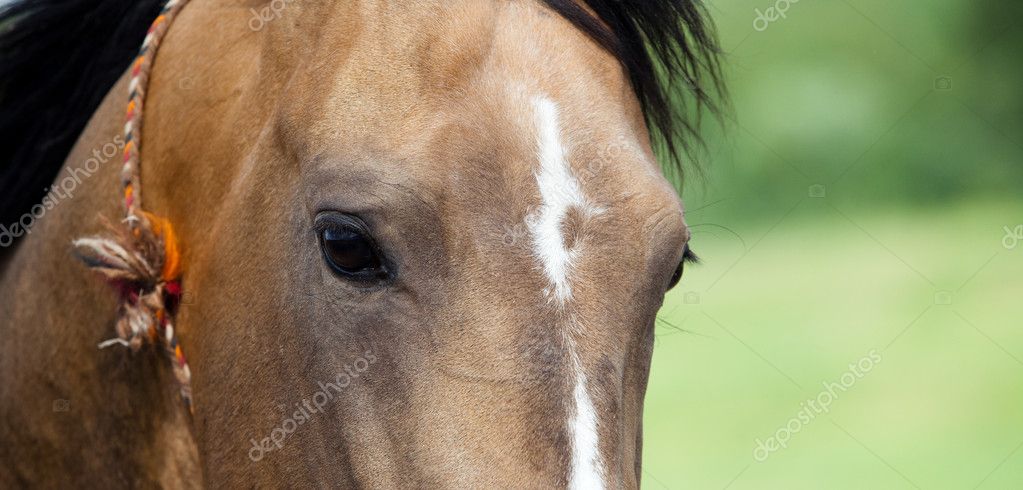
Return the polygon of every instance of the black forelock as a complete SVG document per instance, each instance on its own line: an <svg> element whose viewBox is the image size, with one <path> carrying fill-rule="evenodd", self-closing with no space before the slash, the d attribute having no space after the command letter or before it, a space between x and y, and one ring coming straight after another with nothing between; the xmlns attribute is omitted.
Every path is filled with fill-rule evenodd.
<svg viewBox="0 0 1023 490"><path fill-rule="evenodd" d="M702 141L699 133L700 117L706 108L717 114L726 96L719 63L720 50L712 24L701 0L544 0L545 4L576 26L619 60L629 79L647 120L654 146L664 150L666 171L674 170L681 176L685 156L694 157Z"/></svg>

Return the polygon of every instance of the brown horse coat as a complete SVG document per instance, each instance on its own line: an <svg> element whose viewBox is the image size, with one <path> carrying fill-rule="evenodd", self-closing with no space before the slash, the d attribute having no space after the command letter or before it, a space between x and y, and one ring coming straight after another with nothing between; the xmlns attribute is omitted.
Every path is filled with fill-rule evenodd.
<svg viewBox="0 0 1023 490"><path fill-rule="evenodd" d="M71 239L103 231L98 216L119 217L117 155L86 176L78 170L121 133L125 78L114 87L79 139L58 179L80 172L74 194L37 223L5 264L0 282L0 486L63 486L75 481L97 486L228 487L637 487L640 479L643 396L652 352L654 318L689 238L680 201L655 160L640 104L618 60L563 17L532 1L303 2L243 3L194 0L182 12L159 50L146 107L142 160L146 208L172 219L182 244L186 300L176 321L193 370L195 416L183 410L162 355L95 346L112 335L115 297L69 255ZM313 223L332 211L359 216L394 269L392 281L368 286L347 282L325 266Z"/></svg>

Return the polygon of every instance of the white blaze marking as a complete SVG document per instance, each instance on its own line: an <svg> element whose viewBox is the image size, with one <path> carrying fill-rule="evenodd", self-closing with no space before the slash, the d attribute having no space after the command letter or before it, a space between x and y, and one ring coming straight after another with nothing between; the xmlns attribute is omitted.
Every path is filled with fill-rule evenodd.
<svg viewBox="0 0 1023 490"><path fill-rule="evenodd" d="M599 442L596 413L591 399L587 390L587 380L575 351L575 345L572 341L570 345L573 368L576 380L573 397L576 412L571 416L569 425L572 438L572 466L569 483L569 489L603 489L603 470L599 452Z"/></svg>
<svg viewBox="0 0 1023 490"><path fill-rule="evenodd" d="M600 210L588 205L566 159L566 149L562 146L557 104L547 98L539 97L533 100L538 141L538 154L540 165L536 178L542 201L539 213L529 222L533 240L533 252L539 259L550 286L545 292L549 298L553 298L560 308L573 298L569 275L578 251L566 249L562 228L562 224L570 209L575 206L590 215ZM596 411L587 389L587 381L572 334L579 329L573 324L567 326L564 334L568 348L575 385L573 392L574 410L567 423L571 439L571 465L569 479L569 489L604 489L603 466L600 458Z"/></svg>
<svg viewBox="0 0 1023 490"><path fill-rule="evenodd" d="M553 288L553 297L562 305L572 297L568 276L574 257L574 251L566 249L561 227L569 209L574 206L584 207L585 203L581 190L565 158L565 150L561 144L557 105L547 98L535 98L534 104L538 137L540 168L536 178L542 201L540 210L531 226L534 239L534 252L541 260L545 274Z"/></svg>

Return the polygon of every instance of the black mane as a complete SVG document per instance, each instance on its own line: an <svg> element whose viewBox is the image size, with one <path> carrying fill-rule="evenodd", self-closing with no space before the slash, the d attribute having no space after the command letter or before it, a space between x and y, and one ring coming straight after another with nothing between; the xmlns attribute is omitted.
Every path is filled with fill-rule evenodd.
<svg viewBox="0 0 1023 490"><path fill-rule="evenodd" d="M726 96L719 63L720 52L713 26L707 14L702 0L542 0L550 7L575 25L618 59L627 73L647 120L654 146L664 151L666 171L675 170L680 177L683 171L683 156L695 156L695 151L702 141L699 132L700 116L705 108L716 114Z"/></svg>
<svg viewBox="0 0 1023 490"><path fill-rule="evenodd" d="M0 224L8 226L39 203L98 104L128 66L163 2L159 0L19 0L0 9ZM699 114L703 108L716 109L715 100L723 93L718 58L719 49L700 0L542 0L619 59L629 78L646 116L656 146L663 148L674 169L681 171L681 156L691 153L698 141Z"/></svg>
<svg viewBox="0 0 1023 490"><path fill-rule="evenodd" d="M8 227L42 200L45 187L50 185L86 124L106 94L127 68L137 51L150 24L160 10L162 0L18 0L0 8L0 225Z"/></svg>

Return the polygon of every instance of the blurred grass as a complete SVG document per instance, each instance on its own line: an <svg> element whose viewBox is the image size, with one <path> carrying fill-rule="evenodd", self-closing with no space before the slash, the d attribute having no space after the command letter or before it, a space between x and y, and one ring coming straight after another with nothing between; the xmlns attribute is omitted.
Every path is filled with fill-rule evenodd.
<svg viewBox="0 0 1023 490"><path fill-rule="evenodd" d="M763 32L753 30L754 8L767 9L774 1L709 2L723 39L736 118L724 131L710 131L706 182L686 182L687 218L694 231L692 246L705 263L690 269L661 311L645 416L644 483L647 488L1023 488L1023 240L1015 250L1003 247L1004 228L1023 224L1023 29L1023 5L1010 1L922 0L894 3L873 0L799 1ZM754 461L755 440L768 438L800 412L800 403L821 393L823 382L834 382L873 348L883 361L832 404L830 413L818 416L764 462Z"/></svg>
<svg viewBox="0 0 1023 490"><path fill-rule="evenodd" d="M701 234L700 249L706 263L688 271L683 283L671 293L661 314L645 416L644 477L649 488L723 488L737 476L732 488L974 488L1023 442L1023 333L1019 328L1023 312L1023 241L1015 251L1002 247L1003 225L1021 221L1019 202L989 202L912 212L885 210L857 213L837 210L823 200L806 198L782 223L741 230L748 237L745 247L729 232ZM832 404L830 412L817 418L792 437L789 448L774 453L763 463L752 459L756 439L766 439L800 411L800 403L821 393L823 382L838 382L842 374L874 348L883 360ZM1023 450L1016 452L986 480L983 488L1018 488L1023 479ZM939 295L946 292L952 297L949 305Z"/></svg>

